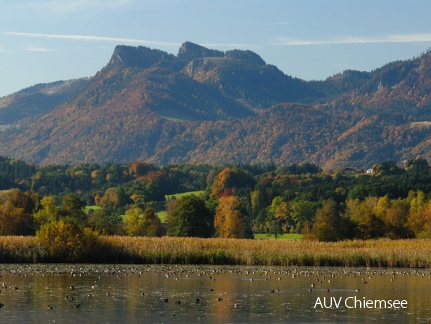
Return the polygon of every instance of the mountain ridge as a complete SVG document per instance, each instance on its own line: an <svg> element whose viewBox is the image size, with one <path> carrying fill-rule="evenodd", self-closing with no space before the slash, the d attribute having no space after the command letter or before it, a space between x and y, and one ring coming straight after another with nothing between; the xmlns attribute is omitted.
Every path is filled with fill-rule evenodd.
<svg viewBox="0 0 431 324"><path fill-rule="evenodd" d="M389 63L371 72L345 71L321 81L308 82L286 75L276 67L267 63L256 53L246 50L217 51L186 41L175 55L145 47L117 46L106 66L91 78L34 86L0 100L0 154L40 164L126 162L139 159L157 164L178 163L203 163L214 164L237 163L274 163L278 165L308 162L316 163L326 169L345 167L365 168L384 160L401 161L418 157L431 159L431 71L431 52L426 53L414 59ZM17 105L15 97L28 99L32 104ZM56 102L46 104L57 93ZM12 110L16 119L6 118Z"/></svg>

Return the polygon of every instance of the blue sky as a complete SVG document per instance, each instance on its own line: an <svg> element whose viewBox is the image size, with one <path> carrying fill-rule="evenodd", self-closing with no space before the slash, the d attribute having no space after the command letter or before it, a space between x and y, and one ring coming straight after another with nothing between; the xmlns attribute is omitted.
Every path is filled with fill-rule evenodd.
<svg viewBox="0 0 431 324"><path fill-rule="evenodd" d="M347 69L370 71L392 61L409 59L420 54L431 47L431 23L429 17L431 10L431 1L425 0L195 0L0 0L0 97L35 84L88 76L92 76L107 63L116 45L121 44L146 46L176 54L182 42L189 41L220 50L239 49L248 49L257 53L269 64L275 65L286 74L306 80L321 80Z"/></svg>

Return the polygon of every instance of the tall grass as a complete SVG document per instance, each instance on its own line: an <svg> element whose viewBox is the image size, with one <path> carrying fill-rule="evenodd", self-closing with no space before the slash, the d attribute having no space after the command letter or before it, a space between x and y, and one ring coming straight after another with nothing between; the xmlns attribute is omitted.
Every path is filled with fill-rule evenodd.
<svg viewBox="0 0 431 324"><path fill-rule="evenodd" d="M219 265L223 264L238 265L297 266L338 266L395 267L431 267L431 239L401 240L389 240L345 241L332 243L312 241L264 240L218 239L166 237L158 238L143 237L101 236L98 243L94 246L91 260L79 260L79 262L106 263L182 264L206 264ZM50 262L50 257L38 245L34 237L0 237L0 262Z"/></svg>
<svg viewBox="0 0 431 324"><path fill-rule="evenodd" d="M21 263L28 263L37 262L45 258L44 253L40 248L36 241L35 237L25 236L0 236L0 263L8 263L12 262Z"/></svg>
<svg viewBox="0 0 431 324"><path fill-rule="evenodd" d="M305 236L301 234L289 233L278 234L277 237L273 234L260 233L258 234L254 234L254 238L257 239L266 239L273 240L277 239L282 240L303 240Z"/></svg>

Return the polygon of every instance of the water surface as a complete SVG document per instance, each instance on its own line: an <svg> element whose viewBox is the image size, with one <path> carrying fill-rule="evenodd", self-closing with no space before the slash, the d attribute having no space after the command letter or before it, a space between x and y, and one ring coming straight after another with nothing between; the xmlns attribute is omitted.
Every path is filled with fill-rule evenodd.
<svg viewBox="0 0 431 324"><path fill-rule="evenodd" d="M4 305L0 310L1 323L140 323L285 323L289 322L316 323L362 323L366 322L385 323L427 323L431 317L431 304L428 299L431 283L430 270L394 269L278 267L181 266L112 265L0 265L0 303ZM390 300L406 301L405 308L382 308L382 303ZM377 306L365 307L366 300L379 301Z"/></svg>

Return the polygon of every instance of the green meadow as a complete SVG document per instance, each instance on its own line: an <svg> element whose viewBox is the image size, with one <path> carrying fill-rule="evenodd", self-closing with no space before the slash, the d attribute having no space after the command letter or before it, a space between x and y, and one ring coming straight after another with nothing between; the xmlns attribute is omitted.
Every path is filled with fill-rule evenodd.
<svg viewBox="0 0 431 324"><path fill-rule="evenodd" d="M171 195L165 195L165 197L167 201L174 199L179 199L186 196L193 195L199 196L203 194L205 192L203 191L188 191L190 192L179 193Z"/></svg>

